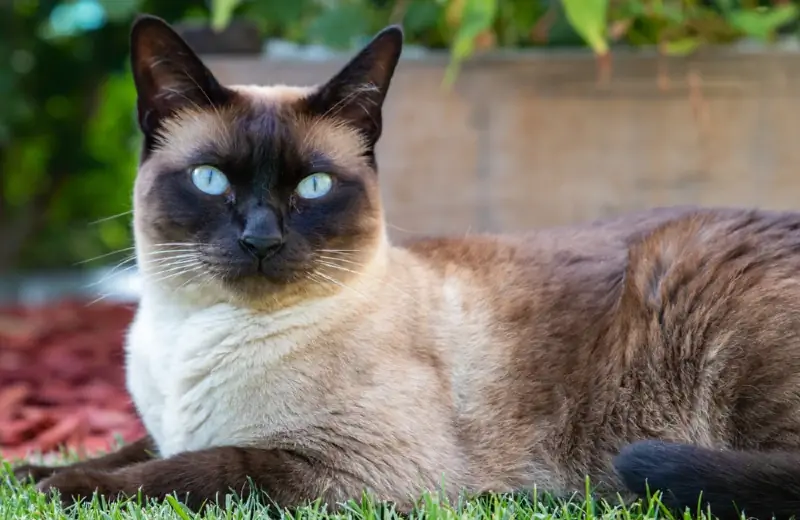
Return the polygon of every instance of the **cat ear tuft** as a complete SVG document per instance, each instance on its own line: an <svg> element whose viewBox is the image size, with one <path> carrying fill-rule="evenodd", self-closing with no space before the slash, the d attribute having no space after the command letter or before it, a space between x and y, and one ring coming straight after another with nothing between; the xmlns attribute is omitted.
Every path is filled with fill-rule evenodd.
<svg viewBox="0 0 800 520"><path fill-rule="evenodd" d="M132 71L138 96L137 102L139 125L144 135L151 135L158 129L161 121L179 109L191 106L203 108L211 105L223 103L225 99L225 90L218 82L196 54L183 39L166 21L151 15L139 15L133 23L130 38Z"/></svg>
<svg viewBox="0 0 800 520"><path fill-rule="evenodd" d="M400 26L394 25L382 30L349 62L331 79L320 87L316 93L307 101L312 113L338 118L359 129L365 137L370 147L374 147L381 134L382 128L382 108L389 86L402 51L403 41L403 32Z"/></svg>

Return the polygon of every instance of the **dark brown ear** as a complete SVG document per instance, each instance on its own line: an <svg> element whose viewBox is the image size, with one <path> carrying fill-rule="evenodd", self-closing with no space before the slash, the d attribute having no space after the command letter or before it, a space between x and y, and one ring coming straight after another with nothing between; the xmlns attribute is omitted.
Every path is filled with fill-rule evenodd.
<svg viewBox="0 0 800 520"><path fill-rule="evenodd" d="M403 31L399 26L393 25L382 30L337 74L320 88L308 101L309 107L315 114L341 118L362 131L370 147L374 147L381 134L382 126L382 107L403 46Z"/></svg>
<svg viewBox="0 0 800 520"><path fill-rule="evenodd" d="M130 39L132 71L138 97L137 103L139 126L146 137L151 137L161 124L162 120L179 109L189 106L204 107L226 103L228 92L218 82L187 43L162 19L149 15L141 15L133 22Z"/></svg>

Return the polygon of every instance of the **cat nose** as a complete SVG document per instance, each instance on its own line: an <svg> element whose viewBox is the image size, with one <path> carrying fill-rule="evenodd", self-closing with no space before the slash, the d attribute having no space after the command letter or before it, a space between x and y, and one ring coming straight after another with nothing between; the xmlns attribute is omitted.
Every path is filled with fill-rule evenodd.
<svg viewBox="0 0 800 520"><path fill-rule="evenodd" d="M262 260L274 254L284 244L283 236L275 234L267 235L245 234L239 240L240 246L247 252Z"/></svg>

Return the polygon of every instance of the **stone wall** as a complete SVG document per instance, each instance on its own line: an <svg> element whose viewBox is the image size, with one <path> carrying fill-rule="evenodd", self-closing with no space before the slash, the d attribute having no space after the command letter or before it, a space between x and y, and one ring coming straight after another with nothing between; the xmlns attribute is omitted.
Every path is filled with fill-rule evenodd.
<svg viewBox="0 0 800 520"><path fill-rule="evenodd" d="M646 54L616 54L610 82L600 83L593 58L584 54L513 55L485 57L466 64L453 91L447 92L440 85L447 57L404 60L398 69L386 107L385 131L378 154L387 217L396 238L424 233L458 233L524 229L529 227L569 223L638 208L675 204L752 205L773 208L800 208L800 54L788 52L742 54L727 50L689 59L665 59ZM323 80L344 63L285 62L248 58L208 57L209 66L224 82L308 84Z"/></svg>

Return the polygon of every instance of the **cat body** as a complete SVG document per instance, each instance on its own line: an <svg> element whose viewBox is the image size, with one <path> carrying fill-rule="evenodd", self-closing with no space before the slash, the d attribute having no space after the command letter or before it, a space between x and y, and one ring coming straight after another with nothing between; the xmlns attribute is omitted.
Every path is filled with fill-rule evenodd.
<svg viewBox="0 0 800 520"><path fill-rule="evenodd" d="M194 509L229 492L263 492L280 506L293 507L318 499L332 505L368 492L408 510L423 491L482 493L537 490L562 495L583 491L586 477L604 498L644 496L648 485L672 507L695 507L701 492L718 517L737 518L734 502L750 515L788 517L800 509L800 275L800 213L690 207L655 209L590 223L516 234L421 239L401 246L388 241L379 191L375 147L382 129L381 108L403 44L399 28L384 29L333 78L315 87L221 86L178 35L158 18L141 17L133 27L131 42L143 151L134 192L134 229L138 267L143 277L142 298L127 339L127 385L150 435L113 453L63 469L29 466L17 469L66 501L98 493L110 499L123 495L162 498L174 492Z"/></svg>
<svg viewBox="0 0 800 520"><path fill-rule="evenodd" d="M215 446L299 447L324 452L344 437L351 460L337 462L362 477L380 498L398 501L444 485L451 493L539 489L564 496L580 491L587 476L607 500L626 492L610 462L623 446L640 438L654 438L711 447L746 448L769 442L768 412L789 403L759 399L750 417L763 431L760 441L731 415L755 397L740 387L755 377L784 378L770 366L768 374L755 369L762 353L750 353L740 340L750 298L771 298L785 311L768 316L747 316L759 325L776 320L768 334L799 332L794 291L779 299L789 286L800 291L793 270L800 266L794 255L800 244L800 214L690 208L665 208L592 223L513 235L420 240L403 247L387 246L380 266L350 290L273 312L246 310L187 289L177 292L148 288L128 340L130 389L162 457ZM769 295L761 285L761 262L788 287ZM787 350L783 367L789 388L800 367ZM673 308L668 290L688 291L689 306ZM724 278L738 276L738 286L714 285L714 275ZM717 334L704 328L734 318ZM171 314L186 305L186 315Z"/></svg>

